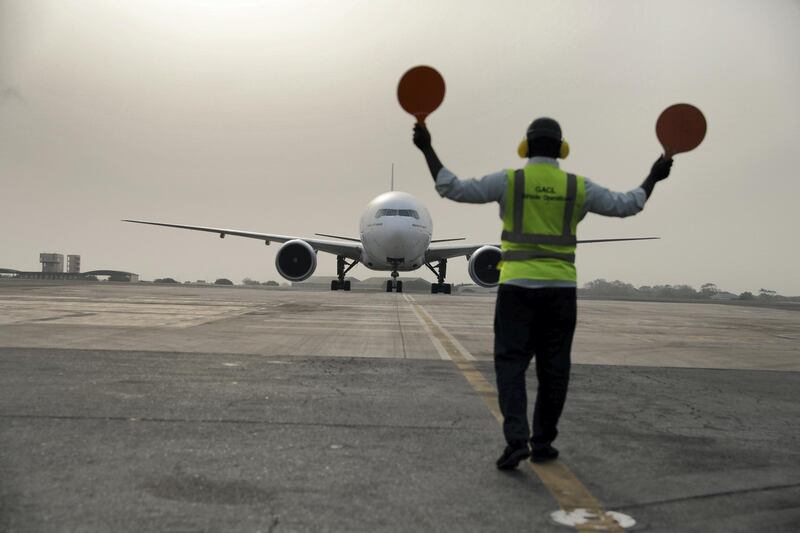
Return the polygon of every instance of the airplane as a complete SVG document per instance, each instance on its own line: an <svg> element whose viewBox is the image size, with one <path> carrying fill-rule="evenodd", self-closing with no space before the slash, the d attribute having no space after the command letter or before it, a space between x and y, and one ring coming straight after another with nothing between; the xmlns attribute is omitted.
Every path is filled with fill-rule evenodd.
<svg viewBox="0 0 800 533"><path fill-rule="evenodd" d="M216 233L222 238L228 235L263 240L267 246L272 242L283 243L275 257L276 268L282 277L293 282L300 282L310 277L316 269L316 256L319 251L334 254L337 258L337 279L331 281L331 290L351 291L351 284L344 276L357 265L361 264L372 270L392 272L385 292L403 292L402 281L398 280L399 272L409 272L425 266L435 274L438 282L431 284L431 293L452 294L452 284L445 282L448 259L465 256L468 261L468 272L473 282L482 287L493 287L498 284L499 272L496 267L502 258L499 244L456 245L442 243L466 239L432 239L433 225L431 216L425 206L411 194L392 190L375 197L365 208L360 218L359 230L360 238L345 237L319 233L315 235L339 240L335 241L220 228L128 219L122 221L127 222ZM603 242L653 239L654 237L584 240L577 243Z"/></svg>

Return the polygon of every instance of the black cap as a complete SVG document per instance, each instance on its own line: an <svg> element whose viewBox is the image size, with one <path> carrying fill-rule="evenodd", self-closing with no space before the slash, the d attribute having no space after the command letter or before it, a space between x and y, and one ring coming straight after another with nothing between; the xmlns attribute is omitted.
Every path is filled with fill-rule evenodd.
<svg viewBox="0 0 800 533"><path fill-rule="evenodd" d="M560 141L562 140L562 132L559 123L552 118L542 117L534 120L527 129L526 136L529 140L540 138L551 138Z"/></svg>

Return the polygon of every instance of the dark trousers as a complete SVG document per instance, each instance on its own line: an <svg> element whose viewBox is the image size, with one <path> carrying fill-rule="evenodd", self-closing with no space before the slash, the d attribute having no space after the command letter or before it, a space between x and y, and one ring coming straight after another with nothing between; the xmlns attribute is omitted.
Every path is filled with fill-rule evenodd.
<svg viewBox="0 0 800 533"><path fill-rule="evenodd" d="M576 322L576 288L544 288L530 289L508 285L499 285L494 324L495 338L494 357L499 405L504 418L503 429L506 440L510 445L518 445L530 440L533 446L551 443L558 435L557 426L566 398L571 362L570 353ZM527 401L525 373L534 355L538 384L533 420L533 434L531 437L527 418Z"/></svg>

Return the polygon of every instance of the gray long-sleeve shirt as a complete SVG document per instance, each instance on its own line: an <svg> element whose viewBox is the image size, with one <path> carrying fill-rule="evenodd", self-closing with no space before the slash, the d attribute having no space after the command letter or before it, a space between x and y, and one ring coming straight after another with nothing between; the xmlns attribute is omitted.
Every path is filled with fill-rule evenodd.
<svg viewBox="0 0 800 533"><path fill-rule="evenodd" d="M461 180L444 166L436 176L436 189L440 196L459 202L470 203L483 203L498 202L500 209L500 217L502 221L505 207L508 175L506 169L477 178ZM593 182L584 176L585 188L585 201L579 219L583 219L588 212L614 217L626 217L636 214L644 208L647 196L643 188L639 187L623 193L612 191ZM576 283L567 281L551 281L523 279L506 281L505 283L529 288L548 287L575 287ZM558 160L546 157L533 157L528 160L527 164L547 164L559 168Z"/></svg>

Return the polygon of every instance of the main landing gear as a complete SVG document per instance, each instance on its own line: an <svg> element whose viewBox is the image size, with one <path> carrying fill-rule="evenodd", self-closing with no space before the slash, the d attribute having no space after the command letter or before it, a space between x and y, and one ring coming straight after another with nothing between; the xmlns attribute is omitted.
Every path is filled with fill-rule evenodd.
<svg viewBox="0 0 800 533"><path fill-rule="evenodd" d="M353 260L349 264L344 256L337 256L337 280L331 280L331 290L334 291L338 290L349 291L351 290L351 284L350 280L345 280L345 274L358 264L359 260Z"/></svg>
<svg viewBox="0 0 800 533"><path fill-rule="evenodd" d="M446 294L451 294L452 290L452 284L444 283L446 274L447 261L446 259L442 259L437 262L435 266L427 262L425 264L437 277L437 283L431 284L431 294L435 294L439 293Z"/></svg>

